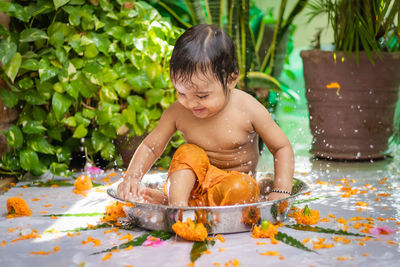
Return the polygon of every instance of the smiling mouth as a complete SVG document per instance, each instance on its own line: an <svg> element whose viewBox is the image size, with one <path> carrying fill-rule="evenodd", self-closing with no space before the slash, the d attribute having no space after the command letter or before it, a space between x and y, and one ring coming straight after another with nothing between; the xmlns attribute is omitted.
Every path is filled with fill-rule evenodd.
<svg viewBox="0 0 400 267"><path fill-rule="evenodd" d="M195 113L199 113L206 110L204 109L206 108L203 108L199 109L193 109L192 111Z"/></svg>

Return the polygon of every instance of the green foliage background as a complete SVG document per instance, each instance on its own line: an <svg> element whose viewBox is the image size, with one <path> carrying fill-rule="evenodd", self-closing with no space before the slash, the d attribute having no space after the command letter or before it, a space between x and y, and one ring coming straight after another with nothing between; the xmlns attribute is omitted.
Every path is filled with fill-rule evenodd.
<svg viewBox="0 0 400 267"><path fill-rule="evenodd" d="M29 172L37 176L49 170L55 174L68 174L69 165L74 152L85 151L89 158L100 157L116 165L123 164L116 147L116 141L121 135L139 136L151 131L156 125L164 109L175 101L175 93L169 78L169 59L175 42L182 30L170 24L168 20L162 18L154 8L144 2L113 0L48 0L26 1L21 0L10 3L0 1L0 12L6 12L11 18L9 31L0 25L0 59L1 63L0 76L7 84L7 88L0 88L0 97L7 107L15 107L21 110L18 121L6 131L7 142L12 151L3 155L0 168L13 172ZM166 167L169 163L171 146L179 146L182 142L182 137L175 136L158 163Z"/></svg>

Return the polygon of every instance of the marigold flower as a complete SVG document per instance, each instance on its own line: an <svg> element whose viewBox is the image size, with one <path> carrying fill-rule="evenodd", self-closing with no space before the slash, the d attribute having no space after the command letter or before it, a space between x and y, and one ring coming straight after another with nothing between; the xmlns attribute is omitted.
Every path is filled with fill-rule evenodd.
<svg viewBox="0 0 400 267"><path fill-rule="evenodd" d="M102 261L105 261L111 258L112 254L111 252L109 253L107 253L102 259Z"/></svg>
<svg viewBox="0 0 400 267"><path fill-rule="evenodd" d="M106 207L105 216L100 220L103 222L115 222L119 219L117 218L126 217L125 211L123 209L124 204L117 201L116 201Z"/></svg>
<svg viewBox="0 0 400 267"><path fill-rule="evenodd" d="M183 238L187 240L194 241L204 241L208 235L207 229L206 229L202 223L197 223L193 222L190 218L187 218L186 222L182 223L179 219L174 225L173 223L172 228L176 234Z"/></svg>
<svg viewBox="0 0 400 267"><path fill-rule="evenodd" d="M10 218L24 216L30 216L32 212L29 208L25 200L19 197L12 197L7 200L7 208L8 212L7 214L7 218Z"/></svg>
<svg viewBox="0 0 400 267"><path fill-rule="evenodd" d="M260 227L259 228L256 224L254 227L252 233L252 237L255 238L274 238L278 231L277 230L279 226L278 225L274 225L271 223L265 220L264 219Z"/></svg>
<svg viewBox="0 0 400 267"><path fill-rule="evenodd" d="M318 223L319 219L319 212L316 210L310 210L307 204L301 211L297 211L294 213L294 217L297 222L296 223L309 225Z"/></svg>
<svg viewBox="0 0 400 267"><path fill-rule="evenodd" d="M75 180L74 185L75 186L74 193L79 194L81 194L85 192L86 191L87 191L94 187L93 186L92 182L89 176L83 175L81 175Z"/></svg>

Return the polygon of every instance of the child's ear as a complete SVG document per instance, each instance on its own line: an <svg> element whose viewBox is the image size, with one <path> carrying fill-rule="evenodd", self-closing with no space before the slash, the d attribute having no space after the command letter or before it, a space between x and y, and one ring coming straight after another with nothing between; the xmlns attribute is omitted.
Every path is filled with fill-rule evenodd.
<svg viewBox="0 0 400 267"><path fill-rule="evenodd" d="M230 75L228 85L228 89L231 90L235 88L239 80L240 73L238 72L237 74L233 73Z"/></svg>

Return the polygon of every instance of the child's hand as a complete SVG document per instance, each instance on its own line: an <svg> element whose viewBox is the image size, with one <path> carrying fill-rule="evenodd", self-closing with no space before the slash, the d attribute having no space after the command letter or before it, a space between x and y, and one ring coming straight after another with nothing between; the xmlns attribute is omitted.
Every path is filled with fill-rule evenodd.
<svg viewBox="0 0 400 267"><path fill-rule="evenodd" d="M290 196L290 194L282 193L273 192L271 193L267 196L267 200L269 200L269 201L282 199Z"/></svg>
<svg viewBox="0 0 400 267"><path fill-rule="evenodd" d="M118 196L122 199L125 200L129 200L138 196L139 194L140 187L141 181L137 179L132 178L124 177L122 182L118 185L117 192Z"/></svg>

